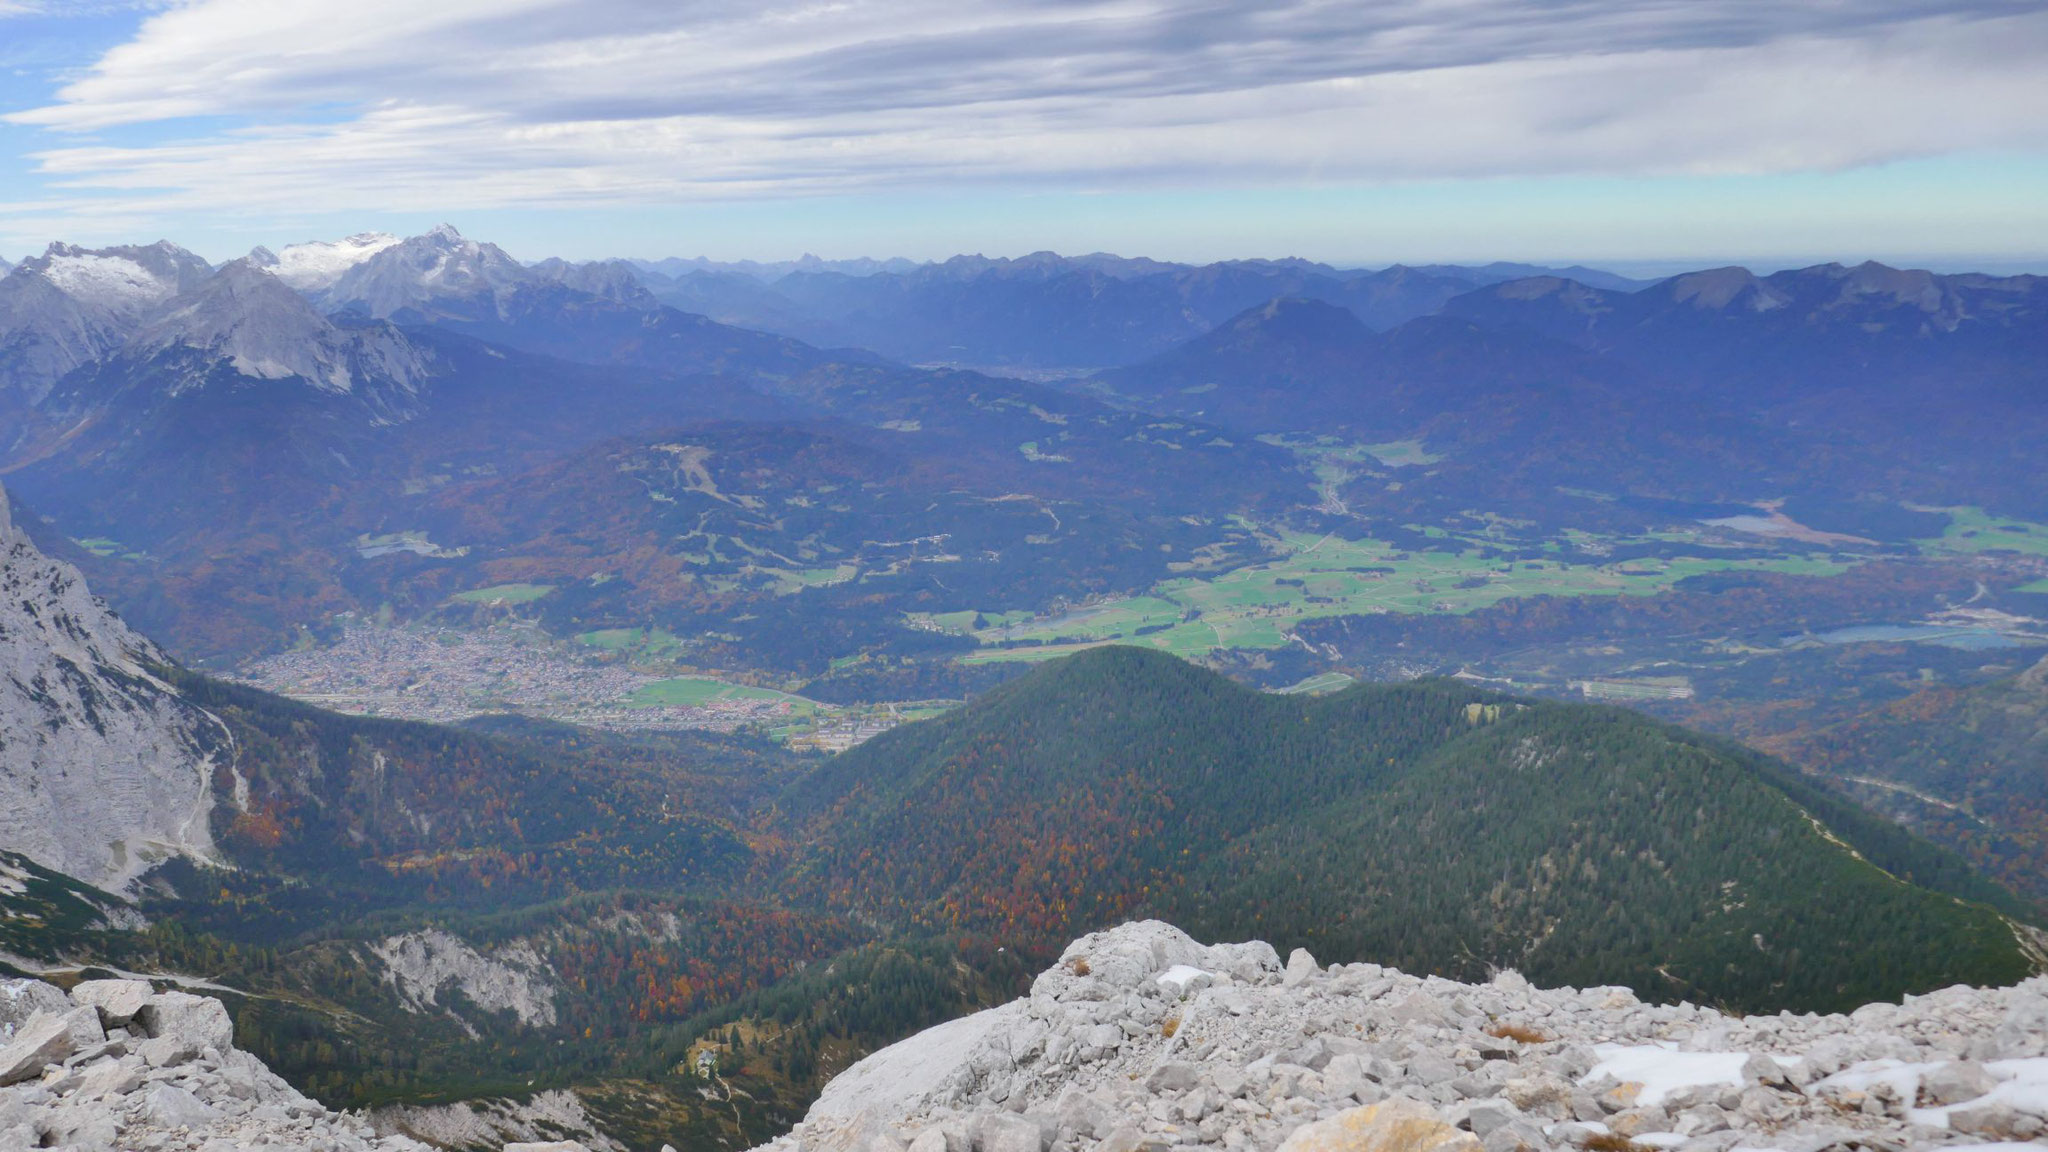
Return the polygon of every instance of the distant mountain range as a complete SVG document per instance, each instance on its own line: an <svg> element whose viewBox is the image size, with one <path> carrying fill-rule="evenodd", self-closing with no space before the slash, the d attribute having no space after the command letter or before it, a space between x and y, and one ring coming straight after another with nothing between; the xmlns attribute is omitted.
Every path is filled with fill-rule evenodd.
<svg viewBox="0 0 2048 1152"><path fill-rule="evenodd" d="M1450 298L1440 312L1379 334L1349 311L1324 301L1288 297L1248 310L1181 347L1091 378L1094 393L1134 407L1212 421L1238 433L1340 432L1369 442L1420 436L1453 456L1435 480L1492 501L1548 501L1531 481L1713 500L1743 491L1991 504L2029 515L2048 515L2048 500L2028 476L2048 439L2048 278L1960 276L1829 265L1759 278L1737 268L1683 275L1628 294L1547 276L1506 282Z"/></svg>
<svg viewBox="0 0 2048 1152"><path fill-rule="evenodd" d="M411 239L371 234L256 253L218 269L172 245L88 251L59 244L0 278L0 471L39 514L119 560L78 557L131 616L185 655L228 660L288 645L348 609L431 615L464 589L518 581L555 591L535 608L558 629L656 625L703 639L705 659L803 677L849 657L972 648L961 632L907 627L911 617L1021 612L1144 590L1179 573L1227 571L1271 547L1271 526L1381 533L1486 509L1547 530L1639 531L1676 508L1735 510L1787 493L1897 514L1900 501L2048 516L2034 463L2048 450L2042 281L1828 266L1761 277L1719 269L1641 286L1579 268L1580 281L1513 264L1350 271L1299 261L1246 261L1197 267L1103 256L763 268L520 261L445 226ZM1109 366L1089 376L1032 380L902 364L902 360ZM448 546L363 556L358 540L422 532ZM1373 463L1356 445L1411 443L1429 465ZM718 321L716 299L743 301L757 329ZM1304 448L1328 441L1349 464Z"/></svg>
<svg viewBox="0 0 2048 1152"><path fill-rule="evenodd" d="M1434 312L1453 296L1521 275L1561 273L1522 265L1395 267L1370 272L1338 269L1305 261L1237 261L1199 266L1099 255L1067 258L1043 251L1013 260L967 256L911 268L798 265L773 278L729 268L703 267L677 271L665 284L649 278L648 289L667 302L735 324L776 331L824 345L853 344L910 362L1042 370L1099 368L1131 361L1192 338L1247 307L1283 296L1309 297L1343 306L1377 329ZM1643 283L1588 268L1562 270L1608 288L1640 287Z"/></svg>

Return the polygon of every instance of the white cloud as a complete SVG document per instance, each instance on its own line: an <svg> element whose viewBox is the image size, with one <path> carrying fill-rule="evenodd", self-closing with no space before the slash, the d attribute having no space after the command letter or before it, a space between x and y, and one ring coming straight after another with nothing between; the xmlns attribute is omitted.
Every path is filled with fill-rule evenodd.
<svg viewBox="0 0 2048 1152"><path fill-rule="evenodd" d="M1274 0L900 0L859 4L826 0L195 0L157 15L46 106L8 117L56 134L37 160L60 185L113 192L161 206L288 211L316 198L325 210L418 210L819 193L947 183L1100 187L1535 175L1717 173L1831 169L1970 148L2048 148L2048 10L2020 2L1663 0ZM92 139L108 129L208 116L177 139L119 146Z"/></svg>

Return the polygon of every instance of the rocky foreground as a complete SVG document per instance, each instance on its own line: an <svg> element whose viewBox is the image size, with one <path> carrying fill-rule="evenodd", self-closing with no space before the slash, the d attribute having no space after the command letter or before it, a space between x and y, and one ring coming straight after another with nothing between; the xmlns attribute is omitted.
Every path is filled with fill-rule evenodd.
<svg viewBox="0 0 2048 1152"><path fill-rule="evenodd" d="M1840 1016L1732 1017L1698 1005L1646 1006L1624 988L1537 989L1510 971L1481 986L1412 976L1366 963L1323 968L1299 949L1285 963L1263 942L1204 947L1169 925L1144 921L1081 938L1034 985L1030 997L931 1029L869 1057L834 1079L797 1129L758 1152L1376 1152L1677 1149L1686 1152L2037 1148L2048 1143L2048 976L2005 989L1953 988ZM406 1135L379 1135L363 1117L328 1112L232 1045L232 1023L219 1001L128 980L85 981L68 993L35 980L0 981L0 1152L53 1148L211 1152L267 1148L347 1152L428 1152ZM581 1144L505 1144L506 1152L575 1151Z"/></svg>
<svg viewBox="0 0 2048 1152"><path fill-rule="evenodd" d="M762 1152L1156 1152L1203 1147L1239 1152L1511 1152L1546 1149L1780 1150L2035 1147L2048 1135L2048 977L2001 989L1953 988L1840 1016L1795 1015L1737 1018L1697 1005L1649 1006L1623 988L1537 989L1511 971L1482 986L1419 978L1366 963L1324 968L1298 949L1285 964L1262 942L1204 947L1167 924L1147 921L1088 936L1072 944L1026 999L943 1025L870 1056L832 1081L799 1128Z"/></svg>
<svg viewBox="0 0 2048 1152"><path fill-rule="evenodd" d="M379 1139L361 1119L335 1114L297 1092L252 1055L232 1048L232 1021L219 1000L176 991L158 993L141 981L101 980L81 982L69 993L35 980L0 981L0 1152L45 1148L161 1150L287 1148L340 1152L427 1152L427 1146L403 1137Z"/></svg>

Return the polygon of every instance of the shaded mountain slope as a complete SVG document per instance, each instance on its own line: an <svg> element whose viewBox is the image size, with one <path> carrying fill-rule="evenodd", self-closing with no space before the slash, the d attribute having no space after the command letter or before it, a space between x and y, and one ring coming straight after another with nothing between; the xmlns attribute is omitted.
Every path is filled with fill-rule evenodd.
<svg viewBox="0 0 2048 1152"><path fill-rule="evenodd" d="M1158 653L1113 647L1079 655L996 689L945 718L886 734L828 764L785 799L819 842L808 883L857 910L934 926L1016 932L1050 946L1072 930L1144 913L1177 916L1227 935L1256 930L1332 952L1450 974L1515 963L1534 975L1587 982L1632 978L1648 995L1702 995L1735 1004L1837 1005L1964 980L2012 981L2030 967L2002 913L2022 906L1948 855L1807 786L1762 758L1617 710L1524 702L1446 682L1356 688L1319 700L1260 695Z"/></svg>
<svg viewBox="0 0 2048 1152"><path fill-rule="evenodd" d="M2048 895L2048 743L2048 661L2011 678L1973 687L1933 687L1838 723L1758 738L1758 744L1816 773L1839 780L1867 804L1964 853L1986 871L2041 900Z"/></svg>

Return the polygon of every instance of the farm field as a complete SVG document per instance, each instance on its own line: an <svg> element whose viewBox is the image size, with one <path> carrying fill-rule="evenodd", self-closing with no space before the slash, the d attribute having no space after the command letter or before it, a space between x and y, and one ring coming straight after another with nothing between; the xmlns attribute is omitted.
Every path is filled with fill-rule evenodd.
<svg viewBox="0 0 2048 1152"><path fill-rule="evenodd" d="M623 705L628 708L701 708L716 704L755 701L788 704L792 710L810 711L818 707L813 701L788 693L729 682L709 677L685 676L653 681L640 687Z"/></svg>
<svg viewBox="0 0 2048 1152"><path fill-rule="evenodd" d="M2010 551L2048 559L2048 526L1993 515L1975 507L1950 507L1939 509L1950 516L1950 526L1941 537L1920 541L1921 546L1928 551L1943 551L1955 553L1974 553L1994 551Z"/></svg>
<svg viewBox="0 0 2048 1152"><path fill-rule="evenodd" d="M465 603L498 604L522 604L534 602L555 591L554 586L528 583L508 583L455 594L451 599Z"/></svg>
<svg viewBox="0 0 2048 1152"><path fill-rule="evenodd" d="M1429 533L1447 544L1446 550L1404 551L1387 542L1289 533L1279 537L1287 555L1209 578L1181 578L1159 583L1146 595L1081 606L1053 615L1004 622L972 633L986 648L961 658L968 663L1045 659L1111 640L1144 644L1189 657L1220 649L1273 649L1289 644L1294 623L1318 617L1381 613L1470 612L1511 598L1537 596L1653 595L1688 577L1717 571L1765 571L1802 575L1832 575L1847 570L1851 561L1780 555L1763 557L1733 553L1727 557L1640 558L1600 565L1486 555L1453 536Z"/></svg>

